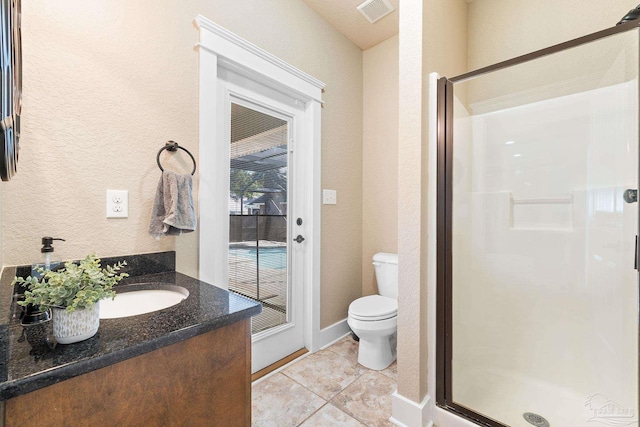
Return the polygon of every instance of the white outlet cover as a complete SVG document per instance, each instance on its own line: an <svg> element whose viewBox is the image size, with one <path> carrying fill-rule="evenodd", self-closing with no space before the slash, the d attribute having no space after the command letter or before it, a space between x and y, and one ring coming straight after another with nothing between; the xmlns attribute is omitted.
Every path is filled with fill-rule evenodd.
<svg viewBox="0 0 640 427"><path fill-rule="evenodd" d="M327 189L323 189L323 204L330 204L334 205L337 204L337 194L336 190Z"/></svg>
<svg viewBox="0 0 640 427"><path fill-rule="evenodd" d="M124 218L128 217L128 190L106 190L106 218Z"/></svg>

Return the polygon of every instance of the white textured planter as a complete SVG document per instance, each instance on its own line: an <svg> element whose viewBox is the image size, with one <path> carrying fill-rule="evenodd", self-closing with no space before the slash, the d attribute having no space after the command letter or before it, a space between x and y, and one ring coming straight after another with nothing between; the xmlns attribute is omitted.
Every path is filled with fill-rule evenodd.
<svg viewBox="0 0 640 427"><path fill-rule="evenodd" d="M69 344L85 340L92 337L97 333L99 326L99 304L96 303L90 308L68 312L64 309L58 308L52 308L53 334L56 341L61 344Z"/></svg>

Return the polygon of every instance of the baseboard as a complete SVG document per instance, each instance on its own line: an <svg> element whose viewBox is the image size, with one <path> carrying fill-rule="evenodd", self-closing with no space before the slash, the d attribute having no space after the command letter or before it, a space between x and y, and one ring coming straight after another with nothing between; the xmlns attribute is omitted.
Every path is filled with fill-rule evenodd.
<svg viewBox="0 0 640 427"><path fill-rule="evenodd" d="M418 404L409 399L408 399L401 395L397 391L392 394L392 414L390 421L394 424L401 427L429 427L433 426L433 421L429 420L427 413L430 397L428 394L419 405Z"/></svg>
<svg viewBox="0 0 640 427"><path fill-rule="evenodd" d="M318 343L316 350L325 348L334 343L345 336L351 332L351 331L347 323L347 319L337 322L330 326L326 328L320 330L318 336ZM312 349L312 352L316 351Z"/></svg>

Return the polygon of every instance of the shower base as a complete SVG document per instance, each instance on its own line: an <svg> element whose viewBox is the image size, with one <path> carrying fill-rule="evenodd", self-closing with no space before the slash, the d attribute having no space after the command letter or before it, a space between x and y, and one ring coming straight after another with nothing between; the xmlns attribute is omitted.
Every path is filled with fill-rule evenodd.
<svg viewBox="0 0 640 427"><path fill-rule="evenodd" d="M612 425L617 426L638 426L637 410L636 406L626 407L624 402L614 402L603 395L564 389L555 385L512 373L486 370L482 371L471 368L463 371L454 377L454 402L511 427L529 427L533 425L524 419L523 413L533 413L545 418L551 427ZM602 408L613 403L621 411L626 411L632 415L618 414L607 417ZM637 402L637 396L628 396L628 401Z"/></svg>

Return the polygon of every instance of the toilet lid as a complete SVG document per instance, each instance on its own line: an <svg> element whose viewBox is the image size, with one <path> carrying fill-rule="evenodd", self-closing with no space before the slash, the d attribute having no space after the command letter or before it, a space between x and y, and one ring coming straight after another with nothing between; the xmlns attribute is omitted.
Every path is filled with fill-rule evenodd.
<svg viewBox="0 0 640 427"><path fill-rule="evenodd" d="M397 300L395 299L377 295L372 295L357 299L350 304L348 312L349 316L355 319L369 321L388 319L397 315Z"/></svg>

